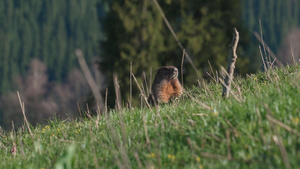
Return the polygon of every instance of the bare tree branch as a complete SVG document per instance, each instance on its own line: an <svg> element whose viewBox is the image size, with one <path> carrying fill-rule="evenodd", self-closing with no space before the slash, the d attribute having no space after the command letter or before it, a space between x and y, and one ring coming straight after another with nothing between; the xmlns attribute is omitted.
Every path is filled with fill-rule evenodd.
<svg viewBox="0 0 300 169"><path fill-rule="evenodd" d="M234 28L234 32L232 41L230 45L231 49L230 47L228 59L228 65L227 69L228 75L226 75L224 83L223 88L222 96L228 98L231 86L232 78L233 80L233 75L235 67L235 63L237 59L237 56L236 51L239 39L239 33L236 28Z"/></svg>
<svg viewBox="0 0 300 169"><path fill-rule="evenodd" d="M19 92L18 90L17 93L18 97L22 112L23 116L24 116L24 120L29 131L30 135L32 139L33 141L34 139L33 138L33 134L32 133L27 119L25 113L25 109L24 102L22 102Z"/></svg>

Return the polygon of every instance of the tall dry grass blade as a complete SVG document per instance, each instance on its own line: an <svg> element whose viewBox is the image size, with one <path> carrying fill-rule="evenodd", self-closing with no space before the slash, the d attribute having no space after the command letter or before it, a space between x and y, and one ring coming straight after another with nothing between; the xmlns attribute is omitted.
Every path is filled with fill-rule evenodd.
<svg viewBox="0 0 300 169"><path fill-rule="evenodd" d="M102 87L101 78L101 74L99 69L99 65L98 63L99 61L97 59L93 58L92 65L93 70L95 77L95 81L100 90L101 90L103 89L99 87Z"/></svg>
<svg viewBox="0 0 300 169"><path fill-rule="evenodd" d="M203 78L202 83L202 85L205 91L206 95L209 95L211 99L215 102L216 102L215 97L214 99L214 94L212 94L212 93L208 87L205 80Z"/></svg>
<svg viewBox="0 0 300 169"><path fill-rule="evenodd" d="M234 134L234 135L238 133L237 129L236 129L228 119L223 113L220 113L223 118L226 122L229 127L230 127Z"/></svg>
<svg viewBox="0 0 300 169"><path fill-rule="evenodd" d="M23 159L27 159L26 158L24 151L24 147L22 142L22 138L23 137L19 136L19 144L21 148L21 152Z"/></svg>
<svg viewBox="0 0 300 169"><path fill-rule="evenodd" d="M266 47L268 47L268 45L263 41L265 40L261 39L260 35L256 32L254 32L255 37L259 40L258 41ZM272 51L271 49L270 51L270 55L272 58L273 59L278 58L276 56ZM276 59L276 63L280 66L283 66L282 62L278 59Z"/></svg>
<svg viewBox="0 0 300 169"><path fill-rule="evenodd" d="M296 136L300 137L300 133L295 129L293 129L287 125L276 119L275 118L268 114L267 116L266 114L266 118L271 122L283 128L289 132L296 135Z"/></svg>
<svg viewBox="0 0 300 169"><path fill-rule="evenodd" d="M268 58L268 65L270 71L272 68L271 64L272 62L270 55L270 48L268 47L267 49L268 53L267 57L268 56L267 60ZM275 59L276 59L276 58L275 57Z"/></svg>
<svg viewBox="0 0 300 169"><path fill-rule="evenodd" d="M86 116L90 119L92 119L90 112L90 110L87 102L86 104L86 111L85 112Z"/></svg>
<svg viewBox="0 0 300 169"><path fill-rule="evenodd" d="M79 112L80 117L82 117L81 112L81 111L78 101L77 103L77 108Z"/></svg>
<svg viewBox="0 0 300 169"><path fill-rule="evenodd" d="M162 166L161 162L160 151L161 150L160 147L161 149L160 142L157 141L157 138L155 138L154 141L155 148L154 151L156 160L156 164L159 166L156 168L161 169L163 169ZM159 135L156 136L159 137Z"/></svg>
<svg viewBox="0 0 300 169"><path fill-rule="evenodd" d="M4 137L4 132L2 128L1 127L0 125L0 136L3 137Z"/></svg>
<svg viewBox="0 0 300 169"><path fill-rule="evenodd" d="M92 148L93 156L94 164L96 169L98 169L99 168L96 154L94 145L94 141L91 127L90 125L89 129L90 139L91 137L90 142L90 144Z"/></svg>
<svg viewBox="0 0 300 169"><path fill-rule="evenodd" d="M264 66L264 69L267 73L268 71L267 67L265 61L265 60L262 53L261 47L259 45L259 49L262 61Z"/></svg>
<svg viewBox="0 0 300 169"><path fill-rule="evenodd" d="M99 124L98 126L100 119L101 121L101 113L100 108L101 107L97 106L97 111L96 109L97 117L95 121L96 123L96 128L99 129Z"/></svg>
<svg viewBox="0 0 300 169"><path fill-rule="evenodd" d="M260 37L262 41L264 41L263 38L262 27L261 23L261 19L259 19L260 33ZM262 46L263 44L264 53L266 57L267 55L266 50L266 46L263 42Z"/></svg>
<svg viewBox="0 0 300 169"><path fill-rule="evenodd" d="M6 151L7 151L7 147L4 145L2 141L4 140L0 140L0 148ZM1 133L3 132L0 126L0 136L4 138L4 134Z"/></svg>
<svg viewBox="0 0 300 169"><path fill-rule="evenodd" d="M206 152L202 152L201 151L200 156L208 158L217 159L227 159L228 160L227 156L217 155L219 154L213 154Z"/></svg>
<svg viewBox="0 0 300 169"><path fill-rule="evenodd" d="M127 152L126 154L125 151L128 152L128 144L126 130L126 126L124 120L123 113L122 115L122 111L123 110L119 111L120 122L121 128L122 142L123 140L122 147L123 151L124 149L124 153L121 154L125 157L122 158L129 161L127 163L129 164L130 162L128 156Z"/></svg>
<svg viewBox="0 0 300 169"><path fill-rule="evenodd" d="M284 146L284 145L278 135L275 135L272 137L277 146L278 146L282 156L284 163L286 169L292 169L292 168L289 161L287 151L285 147Z"/></svg>
<svg viewBox="0 0 300 169"><path fill-rule="evenodd" d="M204 133L210 136L216 140L216 141L221 142L226 142L227 140L221 138L209 132Z"/></svg>
<svg viewBox="0 0 300 169"><path fill-rule="evenodd" d="M181 66L181 78L182 88L184 84L183 83L183 68L184 58L185 54L183 53L185 53L185 49L183 49L182 59Z"/></svg>
<svg viewBox="0 0 300 169"><path fill-rule="evenodd" d="M130 62L130 101L129 106L131 112L132 98L132 62Z"/></svg>
<svg viewBox="0 0 300 169"><path fill-rule="evenodd" d="M14 123L15 122L11 121L12 127L12 131L15 135L14 131L15 133Z"/></svg>
<svg viewBox="0 0 300 169"><path fill-rule="evenodd" d="M231 152L230 139L230 131L228 130L226 130L226 134L227 146L227 156L228 160L231 160L232 158Z"/></svg>
<svg viewBox="0 0 300 169"><path fill-rule="evenodd" d="M270 77L271 70L273 69L273 65L276 60L276 58L275 58L273 63L270 56L270 49L268 46L267 50L269 54L267 58L267 62L268 68L267 76L268 76L270 81L273 82L273 78Z"/></svg>
<svg viewBox="0 0 300 169"><path fill-rule="evenodd" d="M183 92L188 95L191 99L200 105L205 109L209 110L213 110L214 109L210 107L203 103L202 103L196 99L188 93L185 91Z"/></svg>
<svg viewBox="0 0 300 169"><path fill-rule="evenodd" d="M105 112L104 110L106 117L107 118L108 113L107 102L108 92L108 88L106 88L105 99Z"/></svg>
<svg viewBox="0 0 300 169"><path fill-rule="evenodd" d="M200 90L201 88L201 83L199 78L197 78L197 83Z"/></svg>
<svg viewBox="0 0 300 169"><path fill-rule="evenodd" d="M262 128L262 121L260 112L258 107L256 107L256 112L258 117L259 131L261 137L263 141L265 146L267 147L267 145L268 145L266 140L265 135Z"/></svg>
<svg viewBox="0 0 300 169"><path fill-rule="evenodd" d="M242 101L242 96L241 87L240 89L238 82L235 86L235 87L237 90L239 98L241 98Z"/></svg>
<svg viewBox="0 0 300 169"><path fill-rule="evenodd" d="M267 113L266 117L268 120L270 125L269 125L272 130L273 130L274 134L272 138L275 143L278 147L280 151L284 164L286 169L291 169L291 166L288 158L288 154L280 136L278 132L276 126L275 128L276 121L279 124L277 120L274 120L274 118L271 118L271 112L267 104L263 103L264 106L267 111Z"/></svg>
<svg viewBox="0 0 300 169"><path fill-rule="evenodd" d="M166 114L165 116L169 119L170 122L176 126L180 127L184 129L187 129L183 126L178 124L179 123L174 122L170 116Z"/></svg>
<svg viewBox="0 0 300 169"><path fill-rule="evenodd" d="M270 66L272 68L275 62L276 62L276 57L272 62Z"/></svg>
<svg viewBox="0 0 300 169"><path fill-rule="evenodd" d="M144 94L139 84L136 79L134 74L132 72L132 76L138 87L138 88L140 91L142 98L145 100L146 104L151 111L152 111L151 107L147 100L147 96L146 98L145 93Z"/></svg>
<svg viewBox="0 0 300 169"><path fill-rule="evenodd" d="M155 105L156 111L156 113L159 118L161 122L162 128L163 130L165 128L164 125L162 118L159 112L160 112L159 106L157 104Z"/></svg>
<svg viewBox="0 0 300 169"><path fill-rule="evenodd" d="M143 100L144 100L142 96L140 98L140 106L143 107Z"/></svg>
<svg viewBox="0 0 300 169"><path fill-rule="evenodd" d="M261 47L259 46L261 58L264 66L264 70L265 70L267 77L268 75L269 80L273 81L272 80L272 78L270 76L270 71L269 67L270 67L267 62L267 60L265 60L263 55L262 52ZM276 61L276 58L273 60Z"/></svg>
<svg viewBox="0 0 300 169"><path fill-rule="evenodd" d="M194 154L194 149L195 149L193 144L190 138L188 138L186 139L189 146L193 154Z"/></svg>
<svg viewBox="0 0 300 169"><path fill-rule="evenodd" d="M12 155L14 155L14 158L17 152L17 144L16 143L17 137L15 132L14 123L15 122L11 121L12 125L12 131L10 132L11 136L11 139L13 143L13 145L12 143L13 147L11 151Z"/></svg>
<svg viewBox="0 0 300 169"><path fill-rule="evenodd" d="M147 96L143 83L141 84L141 88L143 92L145 95L146 96Z"/></svg>
<svg viewBox="0 0 300 169"><path fill-rule="evenodd" d="M145 86L146 90L145 89L146 95L149 95L151 90L148 90L148 87L146 74L143 70L143 74L142 74Z"/></svg>
<svg viewBox="0 0 300 169"><path fill-rule="evenodd" d="M99 118L100 121L101 119L101 113L100 108L101 107L97 106L97 114Z"/></svg>
<svg viewBox="0 0 300 169"><path fill-rule="evenodd" d="M232 90L228 91L231 93L229 94L232 94L237 101L241 103L243 101L239 98L238 98L237 94L235 94ZM224 83L222 79L220 79L220 83L224 86L226 85L225 82Z"/></svg>
<svg viewBox="0 0 300 169"><path fill-rule="evenodd" d="M91 89L95 99L96 99L97 105L99 105L102 110L104 106L104 102L102 96L101 97L99 86L98 88L97 84L93 78L91 73L83 56L83 54L81 50L80 49L76 49L75 51L75 55L76 55L80 66L87 81Z"/></svg>
<svg viewBox="0 0 300 169"><path fill-rule="evenodd" d="M296 65L296 62L294 54L293 48L290 44L291 56L292 54L293 65Z"/></svg>
<svg viewBox="0 0 300 169"><path fill-rule="evenodd" d="M234 32L232 41L230 45L230 47L231 47L229 51L228 62L227 73L228 71L229 76L226 76L224 81L225 85L223 85L223 89L222 96L226 98L230 97L229 96L229 93L231 88L231 84L233 77L233 75L235 67L235 63L237 59L237 56L236 51L239 39L239 33L236 28L234 28Z"/></svg>
<svg viewBox="0 0 300 169"><path fill-rule="evenodd" d="M122 109L122 104L121 97L120 86L119 86L117 74L114 74L113 77L114 86L116 98L116 106L118 111L121 111Z"/></svg>
<svg viewBox="0 0 300 169"><path fill-rule="evenodd" d="M16 144L14 136L13 131L11 131L10 134L12 142L13 147L10 151L10 152L13 156L14 159L17 153L17 144Z"/></svg>
<svg viewBox="0 0 300 169"><path fill-rule="evenodd" d="M77 144L82 144L82 142L70 140L57 140L60 142L72 143Z"/></svg>
<svg viewBox="0 0 300 169"><path fill-rule="evenodd" d="M182 50L184 50L184 52L184 53L187 58L189 62L192 66L197 75L197 77L200 77L201 74L200 73L196 67L188 53L185 51L184 48L172 27L166 17L162 9L157 1L158 0L153 0L161 15L164 21L171 33L174 38L181 49Z"/></svg>
<svg viewBox="0 0 300 169"><path fill-rule="evenodd" d="M130 165L130 161L128 155L128 153L127 142L123 143L121 139L117 129L116 130L116 125L113 125L111 120L108 120L106 124L107 124L107 129L108 127L109 134L111 137L112 142L116 147L118 153L115 154L117 155L115 156L120 155L122 162L120 164L121 168L127 168L125 169L133 168ZM122 123L118 122L121 126L121 131L123 127L122 124ZM126 140L126 135L124 139L124 135L122 133L123 142L125 138ZM119 159L116 157L117 161Z"/></svg>
<svg viewBox="0 0 300 169"><path fill-rule="evenodd" d="M27 118L25 114L25 109L24 102L22 102L19 92L18 90L17 93L18 97L22 112L24 119L25 122L30 134L33 141L34 141L32 132L31 131Z"/></svg>
<svg viewBox="0 0 300 169"><path fill-rule="evenodd" d="M135 152L134 155L137 161L138 165L138 166L140 169L144 169L144 168L139 157L138 152Z"/></svg>
<svg viewBox="0 0 300 169"><path fill-rule="evenodd" d="M209 74L211 73L206 72L207 75L216 83L217 83L216 79L211 75Z"/></svg>
<svg viewBox="0 0 300 169"><path fill-rule="evenodd" d="M152 68L151 66L150 71L149 84L149 90L151 94L151 89L152 85L151 87L152 75Z"/></svg>
<svg viewBox="0 0 300 169"><path fill-rule="evenodd" d="M209 63L210 70L213 76L213 80L216 82L217 81L216 76L214 73L213 69L209 60L208 61L208 65Z"/></svg>
<svg viewBox="0 0 300 169"><path fill-rule="evenodd" d="M146 140L146 141L149 151L151 150L151 146L150 141L148 134L148 130L146 120L144 114L143 117L143 121L144 129Z"/></svg>

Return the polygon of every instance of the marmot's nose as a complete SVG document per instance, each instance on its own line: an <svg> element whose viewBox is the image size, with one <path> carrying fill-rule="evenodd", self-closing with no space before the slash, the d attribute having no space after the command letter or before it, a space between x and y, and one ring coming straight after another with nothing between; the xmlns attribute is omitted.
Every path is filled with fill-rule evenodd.
<svg viewBox="0 0 300 169"><path fill-rule="evenodd" d="M178 69L176 68L174 68L174 72L178 72Z"/></svg>

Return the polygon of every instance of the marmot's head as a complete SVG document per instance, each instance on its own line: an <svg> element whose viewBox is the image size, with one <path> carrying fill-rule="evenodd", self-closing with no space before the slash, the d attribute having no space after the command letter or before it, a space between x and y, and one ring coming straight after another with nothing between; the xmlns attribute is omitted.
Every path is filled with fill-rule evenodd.
<svg viewBox="0 0 300 169"><path fill-rule="evenodd" d="M156 70L156 78L162 79L166 79L170 80L174 79L178 77L178 69L176 67L172 66L163 66Z"/></svg>

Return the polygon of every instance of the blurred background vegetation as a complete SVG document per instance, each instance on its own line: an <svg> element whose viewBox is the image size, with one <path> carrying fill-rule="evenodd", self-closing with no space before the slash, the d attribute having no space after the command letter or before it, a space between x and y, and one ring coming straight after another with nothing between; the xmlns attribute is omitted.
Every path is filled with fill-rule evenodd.
<svg viewBox="0 0 300 169"><path fill-rule="evenodd" d="M112 83L113 72L118 75L123 103L125 106L129 97L129 82L130 62L132 62L133 73L142 81L142 71L146 73L149 81L151 69L154 77L156 68L165 65L172 65L180 67L182 51L165 24L153 0L64 0L41 1L27 0L1 0L0 6L0 126L9 128L13 120L17 125L22 123L22 117L16 93L19 89L25 104L29 121L33 124L37 122L41 123L46 119L55 115L61 118L78 116L78 107L85 109L85 103L89 98L89 89L84 77L78 67L78 62L74 53L75 48L81 48L86 59L98 83L103 96L104 89L108 86L110 107L114 107L114 89ZM184 61L184 80L186 87L196 84L197 79L207 78L205 72L209 71L209 60L214 70L219 70L220 66L227 66L228 45L232 38L233 27L237 28L240 33L240 41L238 49L238 60L236 72L243 75L261 70L261 65L258 47L259 43L252 32L260 32L259 19L261 19L263 35L265 41L273 52L285 63L290 63L291 50L296 58L300 58L299 46L300 42L300 5L298 0L212 0L193 0L189 1L181 0L157 0L182 44L191 57L201 75L197 76L189 62ZM134 84L133 96L134 100L133 104L137 105L139 98L139 93ZM96 72L97 67L100 71L100 75Z"/></svg>

